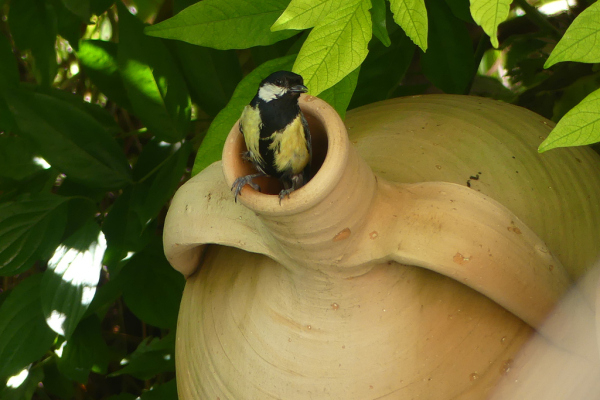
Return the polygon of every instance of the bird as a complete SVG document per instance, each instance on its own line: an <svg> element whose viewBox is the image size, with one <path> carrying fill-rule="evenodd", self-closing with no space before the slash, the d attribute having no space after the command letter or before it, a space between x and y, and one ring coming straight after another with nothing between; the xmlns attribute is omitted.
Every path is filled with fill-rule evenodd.
<svg viewBox="0 0 600 400"><path fill-rule="evenodd" d="M274 177L282 183L283 187L279 194L279 204L286 197L309 181L312 153L311 138L308 124L298 104L299 95L308 91L301 75L287 71L279 71L271 74L261 81L257 92L250 104L245 106L239 121L239 127L248 150L240 155L244 161L251 162L257 172L252 174L237 178L232 185L235 201L246 184L257 190L262 190L252 179L264 176Z"/></svg>

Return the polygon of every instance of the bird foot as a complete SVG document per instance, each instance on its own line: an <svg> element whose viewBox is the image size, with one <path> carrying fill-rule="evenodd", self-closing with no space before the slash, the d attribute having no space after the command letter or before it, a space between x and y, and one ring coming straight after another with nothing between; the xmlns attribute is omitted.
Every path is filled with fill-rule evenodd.
<svg viewBox="0 0 600 400"><path fill-rule="evenodd" d="M234 182L231 189L234 193L235 202L237 202L237 198L241 191L244 186L247 185L251 186L254 189L260 192L261 190L260 186L252 181L254 180L252 179L263 176L265 175L262 173L256 173L258 174L245 175L247 176L237 178Z"/></svg>
<svg viewBox="0 0 600 400"><path fill-rule="evenodd" d="M279 196L279 203L281 206L281 202L286 196L289 198L291 193L296 189L292 187L293 188L284 189L280 191Z"/></svg>

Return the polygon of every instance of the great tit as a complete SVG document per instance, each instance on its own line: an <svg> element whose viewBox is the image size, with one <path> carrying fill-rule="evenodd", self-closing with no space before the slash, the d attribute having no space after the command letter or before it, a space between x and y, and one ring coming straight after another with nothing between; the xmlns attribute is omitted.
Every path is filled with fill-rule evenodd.
<svg viewBox="0 0 600 400"><path fill-rule="evenodd" d="M279 71L270 75L261 82L256 95L243 111L240 119L239 128L244 137L247 151L242 154L243 159L252 163L257 173L237 178L232 187L236 200L244 185L248 185L260 192L260 187L252 181L255 177L268 176L276 178L282 182L284 188L279 194L280 202L293 191L300 188L308 181L312 156L311 139L307 122L298 104L299 94L307 92L307 88L303 84L303 76L287 71Z"/></svg>

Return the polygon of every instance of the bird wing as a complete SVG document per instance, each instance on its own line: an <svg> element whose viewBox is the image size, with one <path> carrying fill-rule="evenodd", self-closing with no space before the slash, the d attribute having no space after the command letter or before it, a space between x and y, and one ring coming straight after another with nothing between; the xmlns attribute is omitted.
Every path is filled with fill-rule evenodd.
<svg viewBox="0 0 600 400"><path fill-rule="evenodd" d="M259 108L248 105L243 110L240 120L240 129L244 137L247 149L249 152L250 157L255 165L264 166L264 161L259 151L261 119Z"/></svg>

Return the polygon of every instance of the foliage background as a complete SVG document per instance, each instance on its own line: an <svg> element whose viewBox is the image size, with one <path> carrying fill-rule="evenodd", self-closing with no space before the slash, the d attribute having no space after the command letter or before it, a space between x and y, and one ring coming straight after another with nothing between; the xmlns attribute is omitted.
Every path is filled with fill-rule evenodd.
<svg viewBox="0 0 600 400"><path fill-rule="evenodd" d="M571 0L562 12L548 15L549 1L497 0L207 0L0 0L0 276L0 399L175 399L174 356L176 317L185 280L171 268L162 253L161 231L170 197L185 180L219 158L225 136L266 75L279 69L291 69L303 75L311 93L325 99L340 112L391 97L440 92L484 96L518 104L560 123L540 149L593 143L599 140L600 56L600 7L591 0Z"/></svg>

